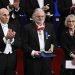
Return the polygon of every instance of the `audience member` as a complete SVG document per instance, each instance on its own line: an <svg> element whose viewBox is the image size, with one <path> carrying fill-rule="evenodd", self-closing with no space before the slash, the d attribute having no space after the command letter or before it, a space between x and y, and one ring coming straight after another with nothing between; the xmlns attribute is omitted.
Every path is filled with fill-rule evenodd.
<svg viewBox="0 0 75 75"><path fill-rule="evenodd" d="M9 10L10 14L10 20L18 23L19 21L18 22L19 18L19 16L20 10L19 12L20 8L20 5L19 7L20 1L21 0L0 0L0 8L7 8Z"/></svg>
<svg viewBox="0 0 75 75"><path fill-rule="evenodd" d="M68 69L65 69L66 64L65 66L66 60L71 60L73 65L75 64L75 15L71 14L67 16L65 20L65 25L66 27L63 31L61 35L61 45L64 51L65 55L65 60L64 63L65 61L64 66L65 71L64 69L65 72L62 73L65 73L61 75L74 75L75 74L75 70L71 69L67 70Z"/></svg>
<svg viewBox="0 0 75 75"><path fill-rule="evenodd" d="M11 16L14 20L16 17L16 13L17 15L20 8L19 6L20 0L0 0L0 8L7 8L11 14Z"/></svg>
<svg viewBox="0 0 75 75"><path fill-rule="evenodd" d="M58 0L57 7L58 5L58 11L60 14L60 22L58 30L59 36L57 37L61 36L61 33L65 27L64 23L65 19L65 17L66 17L71 14L75 14L74 12L75 12L74 8L75 10L75 0ZM60 40L59 39L59 41L60 41Z"/></svg>
<svg viewBox="0 0 75 75"><path fill-rule="evenodd" d="M37 8L41 8L46 12L47 18L47 22L51 15L52 16L53 15L55 11L53 2L56 0L22 0L21 3L22 10L24 10L24 13L25 11L28 17L28 20L30 20L32 16L33 11Z"/></svg>
<svg viewBox="0 0 75 75"><path fill-rule="evenodd" d="M60 14L60 16L65 18L67 16L70 14L75 14L75 0L58 0L58 10Z"/></svg>
<svg viewBox="0 0 75 75"><path fill-rule="evenodd" d="M10 17L9 12L6 8L1 8L0 11L0 74L3 75L15 75L16 67L16 48L17 48L20 46L19 43L20 45L19 41L20 43L19 38L19 32L18 25L13 24L15 23L10 23L9 20Z"/></svg>
<svg viewBox="0 0 75 75"><path fill-rule="evenodd" d="M41 52L43 51L47 51L51 53L53 53L53 51L51 49L51 44L55 45L53 46L56 47L57 43L56 45L56 41L55 34L53 30L53 25L51 23L47 23L43 22L45 21L45 13L41 8L37 8L37 10L36 8L32 16L33 20L33 22L29 24L25 25L23 33L23 43L24 53L24 57L25 63L24 61L25 67L25 75L51 75L51 58L46 58L48 59L44 58L41 58L39 57Z"/></svg>
<svg viewBox="0 0 75 75"><path fill-rule="evenodd" d="M65 17L69 15L70 14L74 14L75 10L74 11L75 7L75 0L58 0L57 7L58 5L58 10L60 14L60 24L58 29L58 33L59 33L58 37L61 36L61 33L65 27L64 25ZM60 40L59 39L59 41L60 41Z"/></svg>

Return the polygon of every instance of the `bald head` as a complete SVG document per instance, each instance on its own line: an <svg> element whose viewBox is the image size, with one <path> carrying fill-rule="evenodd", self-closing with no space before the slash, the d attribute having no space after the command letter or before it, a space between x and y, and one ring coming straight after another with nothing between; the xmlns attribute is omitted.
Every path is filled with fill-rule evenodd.
<svg viewBox="0 0 75 75"><path fill-rule="evenodd" d="M0 15L2 15L4 13L8 12L9 14L9 11L5 8L1 8L0 11Z"/></svg>
<svg viewBox="0 0 75 75"><path fill-rule="evenodd" d="M1 8L0 11L0 21L3 23L8 23L10 16L9 15L9 11L5 8Z"/></svg>

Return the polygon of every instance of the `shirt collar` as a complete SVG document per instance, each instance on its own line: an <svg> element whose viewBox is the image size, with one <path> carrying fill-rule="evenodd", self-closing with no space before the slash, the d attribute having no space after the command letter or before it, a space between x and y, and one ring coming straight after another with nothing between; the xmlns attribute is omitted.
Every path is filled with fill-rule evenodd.
<svg viewBox="0 0 75 75"><path fill-rule="evenodd" d="M8 27L8 24L6 22L5 24L1 22L1 24L2 28L7 27Z"/></svg>

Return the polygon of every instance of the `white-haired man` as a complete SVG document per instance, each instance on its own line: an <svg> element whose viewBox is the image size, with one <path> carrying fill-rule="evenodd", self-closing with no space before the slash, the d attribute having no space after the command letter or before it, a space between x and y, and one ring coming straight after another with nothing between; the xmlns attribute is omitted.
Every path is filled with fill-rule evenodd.
<svg viewBox="0 0 75 75"><path fill-rule="evenodd" d="M56 47L56 41L55 34L53 30L52 24L48 23L45 23L45 13L41 8L37 8L37 10L36 8L32 16L33 20L34 21L30 24L25 25L25 27L23 33L23 46L24 50L25 54L24 52L25 59L24 57L25 61L25 75L51 75L51 61L50 63L51 59L49 58L46 59L39 57L40 56L40 52L45 51L50 51L52 54L51 48L51 44L54 44Z"/></svg>

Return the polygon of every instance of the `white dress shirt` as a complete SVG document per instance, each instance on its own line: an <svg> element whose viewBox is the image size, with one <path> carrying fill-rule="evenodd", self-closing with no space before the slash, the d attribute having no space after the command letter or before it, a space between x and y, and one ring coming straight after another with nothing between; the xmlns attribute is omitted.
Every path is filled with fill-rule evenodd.
<svg viewBox="0 0 75 75"><path fill-rule="evenodd" d="M40 8L42 8L44 5L44 0L37 0Z"/></svg>
<svg viewBox="0 0 75 75"><path fill-rule="evenodd" d="M13 4L14 2L14 0L9 0L10 4Z"/></svg>
<svg viewBox="0 0 75 75"><path fill-rule="evenodd" d="M72 4L75 4L75 0L72 0Z"/></svg>
<svg viewBox="0 0 75 75"><path fill-rule="evenodd" d="M12 40L8 39L7 41L5 37L3 37L3 40L6 45L5 49L3 53L6 54L12 53L12 49L11 45L14 41L14 37ZM6 36L8 31L8 24L5 24L1 23L2 28L4 33L4 36Z"/></svg>
<svg viewBox="0 0 75 75"><path fill-rule="evenodd" d="M37 30L39 40L40 50L41 51L45 51L45 47L44 36L44 31L42 30L38 31Z"/></svg>

